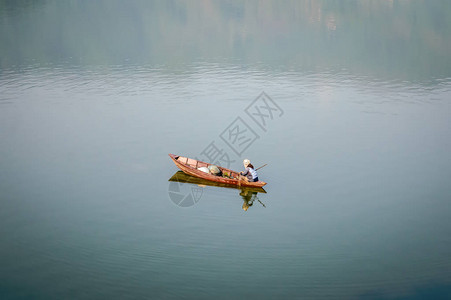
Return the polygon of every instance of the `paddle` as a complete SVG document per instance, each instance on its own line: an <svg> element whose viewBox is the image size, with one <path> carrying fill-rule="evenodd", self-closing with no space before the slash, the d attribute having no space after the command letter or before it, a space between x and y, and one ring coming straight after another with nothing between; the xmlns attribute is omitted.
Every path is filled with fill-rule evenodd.
<svg viewBox="0 0 451 300"><path fill-rule="evenodd" d="M266 166L268 164L265 164L260 167L254 170L256 171Z"/></svg>
<svg viewBox="0 0 451 300"><path fill-rule="evenodd" d="M260 200L256 195L256 198L261 205L265 208L266 208L266 205L262 202Z"/></svg>

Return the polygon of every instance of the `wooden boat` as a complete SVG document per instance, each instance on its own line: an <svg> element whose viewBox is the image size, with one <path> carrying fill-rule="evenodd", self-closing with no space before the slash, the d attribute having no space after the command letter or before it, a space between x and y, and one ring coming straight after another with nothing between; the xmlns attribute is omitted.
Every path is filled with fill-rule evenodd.
<svg viewBox="0 0 451 300"><path fill-rule="evenodd" d="M205 179L210 181L228 184L233 185L247 187L262 187L268 183L262 181L254 182L248 182L246 178L235 171L218 166L218 167L226 177L213 175L213 174L206 173L198 169L198 168L211 166L211 164L193 159L172 154L169 154L170 157L176 165L179 168L185 173L193 176Z"/></svg>
<svg viewBox="0 0 451 300"><path fill-rule="evenodd" d="M238 189L242 191L248 192L267 193L262 187L248 187L240 186L224 183L219 182L215 182L198 177L195 177L185 173L182 171L178 171L168 180L174 182L188 183L197 185L202 186L212 186L224 188L229 188Z"/></svg>

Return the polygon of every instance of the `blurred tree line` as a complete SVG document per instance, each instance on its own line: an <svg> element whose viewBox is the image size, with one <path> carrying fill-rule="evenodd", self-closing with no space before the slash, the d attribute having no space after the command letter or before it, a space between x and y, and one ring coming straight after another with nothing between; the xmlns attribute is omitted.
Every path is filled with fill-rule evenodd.
<svg viewBox="0 0 451 300"><path fill-rule="evenodd" d="M370 1L311 0L297 1L223 1L215 0L193 1L135 1L101 0L92 1L62 0L0 0L0 68L5 69L33 64L48 65L75 65L79 66L132 64L147 65L163 65L176 68L185 67L195 61L218 62L300 71L313 71L317 69L343 69L363 75L398 77L402 79L420 80L430 78L449 78L451 74L451 1L444 0L428 1Z"/></svg>

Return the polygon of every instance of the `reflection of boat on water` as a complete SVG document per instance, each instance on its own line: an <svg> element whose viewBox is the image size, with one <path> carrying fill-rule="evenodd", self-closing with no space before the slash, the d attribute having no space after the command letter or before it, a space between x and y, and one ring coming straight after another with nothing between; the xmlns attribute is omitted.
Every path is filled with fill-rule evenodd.
<svg viewBox="0 0 451 300"><path fill-rule="evenodd" d="M170 157L176 165L180 169L187 174L204 179L209 181L242 187L251 187L260 188L267 184L263 181L251 182L248 181L242 176L239 173L232 170L217 166L221 172L224 176L218 176L203 172L198 168L208 167L212 165L201 161L193 159L172 154L169 154Z"/></svg>
<svg viewBox="0 0 451 300"><path fill-rule="evenodd" d="M252 206L256 199L263 207L266 207L264 203L262 203L258 197L258 193L268 193L261 187L247 187L239 186L232 184L228 184L219 182L215 182L201 178L192 176L181 171L178 171L168 180L172 182L188 183L199 186L203 187L207 186L211 186L236 189L241 190L239 195L243 198L243 203L242 207L245 212L248 208ZM200 195L202 195L202 189L196 187L196 189L193 188L192 190L200 190ZM195 197L197 203L199 199ZM189 205L193 205L192 200ZM199 191L196 192L199 194Z"/></svg>
<svg viewBox="0 0 451 300"><path fill-rule="evenodd" d="M212 186L238 189L242 191L242 193L266 193L266 191L261 187L238 186L234 184L229 184L221 182L216 182L197 177L192 176L181 171L178 171L168 180L177 182L188 183L199 185Z"/></svg>

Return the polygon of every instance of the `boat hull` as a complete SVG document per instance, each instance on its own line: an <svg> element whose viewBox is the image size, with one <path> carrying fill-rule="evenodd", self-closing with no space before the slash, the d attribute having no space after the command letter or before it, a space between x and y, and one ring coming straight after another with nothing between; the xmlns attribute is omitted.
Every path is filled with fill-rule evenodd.
<svg viewBox="0 0 451 300"><path fill-rule="evenodd" d="M172 154L168 154L178 168L185 173L195 177L198 177L207 180L226 184L231 185L247 187L264 187L267 183L262 181L254 182L249 182L245 177L240 175L238 172L218 166L223 173L228 174L233 178L228 178L214 175L198 170L199 167L207 167L211 165L207 163L184 157Z"/></svg>
<svg viewBox="0 0 451 300"><path fill-rule="evenodd" d="M262 187L249 187L233 185L219 182L216 182L197 177L192 176L179 170L169 179L169 181L193 184L201 186L211 186L225 188L239 189L239 190L248 192L267 193Z"/></svg>

